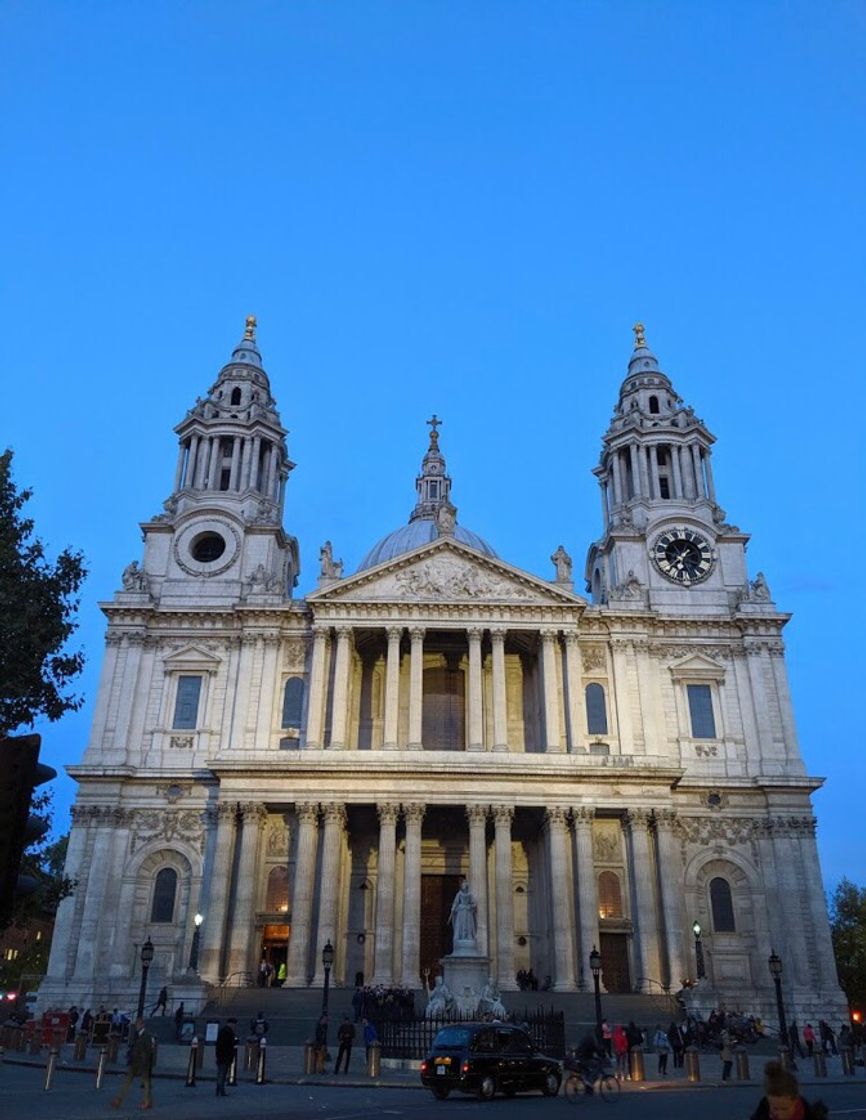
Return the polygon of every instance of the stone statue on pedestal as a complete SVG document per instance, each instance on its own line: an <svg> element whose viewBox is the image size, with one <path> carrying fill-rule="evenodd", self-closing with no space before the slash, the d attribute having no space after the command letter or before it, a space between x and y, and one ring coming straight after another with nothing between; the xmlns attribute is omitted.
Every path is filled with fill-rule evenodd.
<svg viewBox="0 0 866 1120"><path fill-rule="evenodd" d="M464 880L461 885L452 903L449 920L452 925L455 947L458 942L475 943L477 932L477 906L475 900L470 891L468 882Z"/></svg>

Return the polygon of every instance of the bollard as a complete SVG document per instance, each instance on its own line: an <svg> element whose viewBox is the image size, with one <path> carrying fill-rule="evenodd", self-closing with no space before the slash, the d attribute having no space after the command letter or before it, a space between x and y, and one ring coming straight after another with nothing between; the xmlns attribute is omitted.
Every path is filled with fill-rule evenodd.
<svg viewBox="0 0 866 1120"><path fill-rule="evenodd" d="M196 1087L196 1073L198 1061L198 1055L199 1045L197 1036L193 1036L190 1042L190 1051L189 1055L185 1087Z"/></svg>
<svg viewBox="0 0 866 1120"><path fill-rule="evenodd" d="M794 1068L793 1058L789 1048L782 1045L779 1049L779 1060L783 1069L789 1072L792 1072Z"/></svg>
<svg viewBox="0 0 866 1120"><path fill-rule="evenodd" d="M377 1040L371 1043L367 1051L367 1072L370 1077L378 1078L380 1076L381 1064L381 1043Z"/></svg>
<svg viewBox="0 0 866 1120"><path fill-rule="evenodd" d="M73 1059L76 1061L84 1061L86 1057L87 1037L85 1033L79 1032L75 1037L73 1051Z"/></svg>
<svg viewBox="0 0 866 1120"><path fill-rule="evenodd" d="M815 1050L814 1055L814 1074L816 1078L827 1078L826 1056L820 1048Z"/></svg>
<svg viewBox="0 0 866 1120"><path fill-rule="evenodd" d="M118 1059L118 1053L120 1038L116 1035L110 1035L108 1041L106 1059L108 1063L116 1063Z"/></svg>
<svg viewBox="0 0 866 1120"><path fill-rule="evenodd" d="M748 1054L744 1046L740 1045L735 1048L736 1075L738 1080L742 1081L746 1081L750 1080L750 1072Z"/></svg>
<svg viewBox="0 0 866 1120"><path fill-rule="evenodd" d="M254 1070L258 1044L256 1039L247 1039L244 1048L244 1071L247 1072Z"/></svg>
<svg viewBox="0 0 866 1120"><path fill-rule="evenodd" d="M103 1045L98 1047L98 1058L96 1072L96 1090L101 1089L102 1083L104 1076L106 1060L106 1049Z"/></svg>
<svg viewBox="0 0 866 1120"><path fill-rule="evenodd" d="M44 1086L45 1091L51 1090L59 1049L56 1045L52 1045L49 1050L46 1068L46 1074Z"/></svg>
<svg viewBox="0 0 866 1120"><path fill-rule="evenodd" d="M632 1082L641 1082L645 1080L644 1051L642 1046L636 1046L631 1049L629 1054L630 1064L630 1078Z"/></svg>
<svg viewBox="0 0 866 1120"><path fill-rule="evenodd" d="M307 1075L315 1073L315 1049L313 1043L307 1042L304 1047L304 1057L303 1072Z"/></svg>
<svg viewBox="0 0 866 1120"><path fill-rule="evenodd" d="M237 1084L237 1055L238 1051L237 1042L235 1044L232 1057L227 1074L226 1084L231 1087L236 1086Z"/></svg>
<svg viewBox="0 0 866 1120"><path fill-rule="evenodd" d="M259 1041L258 1056L255 1081L256 1084L263 1084L265 1081L266 1059L266 1048L267 1046L266 1039L263 1035Z"/></svg>
<svg viewBox="0 0 866 1120"><path fill-rule="evenodd" d="M690 1045L685 1048L685 1065L688 1082L697 1082L701 1081L699 1051L695 1045Z"/></svg>
<svg viewBox="0 0 866 1120"><path fill-rule="evenodd" d="M841 1060L842 1072L844 1076L849 1077L855 1076L855 1070L853 1056L853 1049L849 1046L844 1046L839 1048L839 1053Z"/></svg>

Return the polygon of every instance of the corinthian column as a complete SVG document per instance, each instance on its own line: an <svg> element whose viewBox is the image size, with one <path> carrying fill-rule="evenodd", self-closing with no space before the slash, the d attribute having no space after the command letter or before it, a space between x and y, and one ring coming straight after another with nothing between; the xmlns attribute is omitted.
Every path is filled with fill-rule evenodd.
<svg viewBox="0 0 866 1120"><path fill-rule="evenodd" d="M319 986L323 981L323 969L320 951L329 940L335 950L339 949L337 934L337 919L340 895L340 858L346 823L346 811L343 803L328 803L323 806L324 821L318 935L315 957L315 972L314 985ZM335 967L335 977L342 969L343 963L341 958Z"/></svg>
<svg viewBox="0 0 866 1120"><path fill-rule="evenodd" d="M384 738L383 749L396 749L398 745L399 691L400 656L400 642L402 634L402 627L392 627L387 630L387 649L385 700Z"/></svg>
<svg viewBox="0 0 866 1120"><path fill-rule="evenodd" d="M469 824L469 883L476 902L476 934L479 951L483 954L489 954L488 933L487 855L486 850L486 823L489 810L488 805L466 805L466 813Z"/></svg>
<svg viewBox="0 0 866 1120"><path fill-rule="evenodd" d="M328 628L323 626L314 626L313 631L314 638L310 678L310 684L307 719L306 749L321 749L323 736L323 717L325 682L325 668Z"/></svg>
<svg viewBox="0 0 866 1120"><path fill-rule="evenodd" d="M396 823L399 808L396 804L382 803L377 806L380 824L376 905L376 934L373 984L390 985L393 981L394 897L395 885Z"/></svg>
<svg viewBox="0 0 866 1120"><path fill-rule="evenodd" d="M568 705L568 748L571 753L584 753L582 707L580 702L581 692L581 671L578 635L576 631L565 631L566 653L566 670Z"/></svg>
<svg viewBox="0 0 866 1120"><path fill-rule="evenodd" d="M631 839L632 871L634 889L637 906L637 939L638 983L640 991L649 991L650 985L646 982L659 979L658 933L653 885L653 871L649 845L648 823L650 818L645 810L633 810L624 815Z"/></svg>
<svg viewBox="0 0 866 1120"><path fill-rule="evenodd" d="M493 751L508 751L507 694L504 644L506 633L505 628L491 630L493 691Z"/></svg>
<svg viewBox="0 0 866 1120"><path fill-rule="evenodd" d="M469 750L484 750L483 733L481 645L482 630L477 628L468 630L469 652Z"/></svg>
<svg viewBox="0 0 866 1120"><path fill-rule="evenodd" d="M581 806L573 810L577 872L580 935L578 976L589 977L589 956L593 948L600 948L598 898L597 883L594 864L592 829L595 811L592 807Z"/></svg>
<svg viewBox="0 0 866 1120"><path fill-rule="evenodd" d="M409 724L408 745L409 749L421 749L422 745L423 725L423 650L424 628L415 627L410 630L411 643L410 666Z"/></svg>
<svg viewBox="0 0 866 1120"><path fill-rule="evenodd" d="M292 904L290 941L288 951L286 987L306 987L309 979L309 946L313 893L313 881L315 873L319 807L317 803L297 803L298 831Z"/></svg>
<svg viewBox="0 0 866 1120"><path fill-rule="evenodd" d="M673 991L678 990L689 974L689 965L686 957L685 940L685 924L683 888L684 875L683 860L674 832L676 813L671 810L662 810L655 813L657 849L660 868L660 883L667 949L667 970L662 962L662 983L667 982Z"/></svg>
<svg viewBox="0 0 866 1120"><path fill-rule="evenodd" d="M347 745L348 703L349 681L351 628L346 626L341 626L336 628L337 642L334 676L333 700L330 749L344 749Z"/></svg>
<svg viewBox="0 0 866 1120"><path fill-rule="evenodd" d="M236 826L237 804L222 802L215 807L216 819L216 834L210 880L202 894L207 900L202 931L199 969L201 977L209 983L216 984L223 976L222 959L230 886L231 868Z"/></svg>
<svg viewBox="0 0 866 1120"><path fill-rule="evenodd" d="M405 842L403 907L402 972L401 986L412 989L418 986L420 974L420 909L422 824L425 813L425 805L416 803L402 805L406 831Z"/></svg>
<svg viewBox="0 0 866 1120"><path fill-rule="evenodd" d="M497 977L500 988L504 990L516 990L516 980L514 970L514 945L513 869L512 864L511 829L514 812L513 805L499 805L492 808L495 825L495 863L497 954Z"/></svg>
<svg viewBox="0 0 866 1120"><path fill-rule="evenodd" d="M553 630L543 630L541 634L543 646L542 652L543 660L543 687L545 718L545 732L546 752L562 752L560 732L560 711L557 674L556 669L556 642L557 632Z"/></svg>
<svg viewBox="0 0 866 1120"><path fill-rule="evenodd" d="M567 851L567 810L562 807L555 806L547 809L545 817L550 865L550 881L552 885L552 927L554 958L554 991L574 991L576 986L572 937L572 914L570 880Z"/></svg>
<svg viewBox="0 0 866 1120"><path fill-rule="evenodd" d="M241 806L243 822L240 843L232 927L229 940L230 946L227 974L250 971L252 966L250 958L253 943L255 886L258 880L256 874L260 835L267 815L263 805L256 803L246 803Z"/></svg>

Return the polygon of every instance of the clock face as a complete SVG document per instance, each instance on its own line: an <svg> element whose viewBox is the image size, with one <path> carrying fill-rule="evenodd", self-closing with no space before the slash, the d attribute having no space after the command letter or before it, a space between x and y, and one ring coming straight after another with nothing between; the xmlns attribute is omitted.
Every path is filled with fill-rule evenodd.
<svg viewBox="0 0 866 1120"><path fill-rule="evenodd" d="M706 579L712 570L714 561L712 549L708 541L697 532L686 528L674 528L663 533L657 538L652 548L652 558L659 571L668 579L683 586L688 586Z"/></svg>

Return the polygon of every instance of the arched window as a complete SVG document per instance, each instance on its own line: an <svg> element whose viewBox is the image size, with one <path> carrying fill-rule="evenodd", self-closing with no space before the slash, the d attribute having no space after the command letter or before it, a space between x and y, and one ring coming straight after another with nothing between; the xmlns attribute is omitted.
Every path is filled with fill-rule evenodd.
<svg viewBox="0 0 866 1120"><path fill-rule="evenodd" d="M232 390L230 402L231 406L237 406L241 404L241 390L238 386Z"/></svg>
<svg viewBox="0 0 866 1120"><path fill-rule="evenodd" d="M277 866L270 871L267 882L266 903L265 909L268 913L287 912L288 908L288 869L284 866Z"/></svg>
<svg viewBox="0 0 866 1120"><path fill-rule="evenodd" d="M605 919L622 919L623 915L621 890L619 878L613 871L604 871L599 874L598 886L599 917Z"/></svg>
<svg viewBox="0 0 866 1120"><path fill-rule="evenodd" d="M590 683L585 690L585 698L587 721L588 734L608 734L608 728L604 690L599 683Z"/></svg>
<svg viewBox="0 0 866 1120"><path fill-rule="evenodd" d="M162 868L158 873L155 880L151 913L151 923L169 923L173 921L177 884L177 872L171 868Z"/></svg>
<svg viewBox="0 0 866 1120"><path fill-rule="evenodd" d="M287 680L285 685L282 717L281 728L300 728L304 693L304 681L298 677L292 677Z"/></svg>
<svg viewBox="0 0 866 1120"><path fill-rule="evenodd" d="M731 890L729 882L721 877L714 877L710 883L710 899L714 932L720 933L735 932L735 922Z"/></svg>
<svg viewBox="0 0 866 1120"><path fill-rule="evenodd" d="M649 410L651 414L658 414L660 410L659 407L659 402L657 397L654 395L649 397Z"/></svg>

